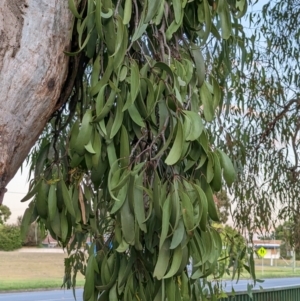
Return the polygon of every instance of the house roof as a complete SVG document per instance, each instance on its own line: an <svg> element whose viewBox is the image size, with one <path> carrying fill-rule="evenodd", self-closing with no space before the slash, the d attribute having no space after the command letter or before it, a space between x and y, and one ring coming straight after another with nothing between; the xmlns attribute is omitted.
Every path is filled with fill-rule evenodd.
<svg viewBox="0 0 300 301"><path fill-rule="evenodd" d="M281 244L281 240L253 240L253 243L255 247L265 247L266 249L271 248L279 248Z"/></svg>
<svg viewBox="0 0 300 301"><path fill-rule="evenodd" d="M57 243L57 241L48 233L44 240L43 240L42 244L44 244Z"/></svg>

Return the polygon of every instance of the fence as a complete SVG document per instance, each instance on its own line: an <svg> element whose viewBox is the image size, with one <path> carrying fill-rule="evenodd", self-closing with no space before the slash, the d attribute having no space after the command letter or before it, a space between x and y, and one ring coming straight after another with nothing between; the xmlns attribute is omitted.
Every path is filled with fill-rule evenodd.
<svg viewBox="0 0 300 301"><path fill-rule="evenodd" d="M259 291L253 291L252 294L253 298L251 299L249 295L245 292L237 292L234 296L230 296L227 298L219 299L222 301L300 301L300 285L296 286L292 286L285 288L280 288L266 289Z"/></svg>
<svg viewBox="0 0 300 301"><path fill-rule="evenodd" d="M294 263L293 260L294 259L281 259L283 258L277 259L272 259L274 260L263 258L265 259L255 259L255 263L257 266L261 266L263 261L263 264L266 266L282 267L287 268L293 268L293 266L294 264L296 268L300 268L300 262L299 260Z"/></svg>

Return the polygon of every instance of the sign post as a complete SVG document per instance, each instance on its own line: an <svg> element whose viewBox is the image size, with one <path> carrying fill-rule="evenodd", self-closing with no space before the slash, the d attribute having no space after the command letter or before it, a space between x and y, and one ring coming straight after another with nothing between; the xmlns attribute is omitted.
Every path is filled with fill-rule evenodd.
<svg viewBox="0 0 300 301"><path fill-rule="evenodd" d="M264 268L263 263L263 259L265 256L267 252L265 248L264 247L260 247L258 251L257 250L257 254L262 258L262 274L263 276Z"/></svg>

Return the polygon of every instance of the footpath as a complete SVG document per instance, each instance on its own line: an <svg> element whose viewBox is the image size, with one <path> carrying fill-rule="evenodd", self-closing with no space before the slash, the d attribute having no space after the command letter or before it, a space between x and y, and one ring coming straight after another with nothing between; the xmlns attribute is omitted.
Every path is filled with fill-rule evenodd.
<svg viewBox="0 0 300 301"><path fill-rule="evenodd" d="M23 247L23 248L16 250L16 252L27 253L67 253L61 248L39 248L27 247Z"/></svg>

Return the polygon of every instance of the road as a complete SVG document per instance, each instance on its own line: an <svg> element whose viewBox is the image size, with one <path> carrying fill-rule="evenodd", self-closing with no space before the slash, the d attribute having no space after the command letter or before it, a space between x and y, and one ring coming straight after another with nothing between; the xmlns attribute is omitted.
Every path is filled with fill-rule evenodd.
<svg viewBox="0 0 300 301"><path fill-rule="evenodd" d="M63 290L52 290L44 291L26 292L4 293L0 293L0 301L21 301L19 300L26 301L60 301L64 300L73 301L74 299L72 290L65 290L61 289ZM82 294L83 290L81 289L77 289L76 292L76 297L77 301L82 301Z"/></svg>
<svg viewBox="0 0 300 301"><path fill-rule="evenodd" d="M264 289L275 289L286 288L290 286L293 286L300 285L300 277L297 277L293 278L280 278L266 279L261 283L257 282L256 285L253 290L260 290L260 286ZM232 281L223 281L223 289L227 292L231 292L233 287L236 292L240 292L247 291L247 284L250 283L250 284L254 282L252 282L248 280L240 280L237 284L236 281L230 282Z"/></svg>
<svg viewBox="0 0 300 301"><path fill-rule="evenodd" d="M74 298L71 290L55 290L51 291L40 291L30 292L8 293L0 293L0 301L51 301L74 300ZM300 277L295 278L281 278L267 279L262 283L258 283L254 289L255 290L259 290L261 285L264 289L276 289L285 288L289 286L293 286L300 285ZM247 291L247 283L252 283L247 280L240 280L238 283L229 281L223 281L223 288L227 292L231 292L232 288L237 292ZM76 289L76 295L77 301L82 301L82 289Z"/></svg>

